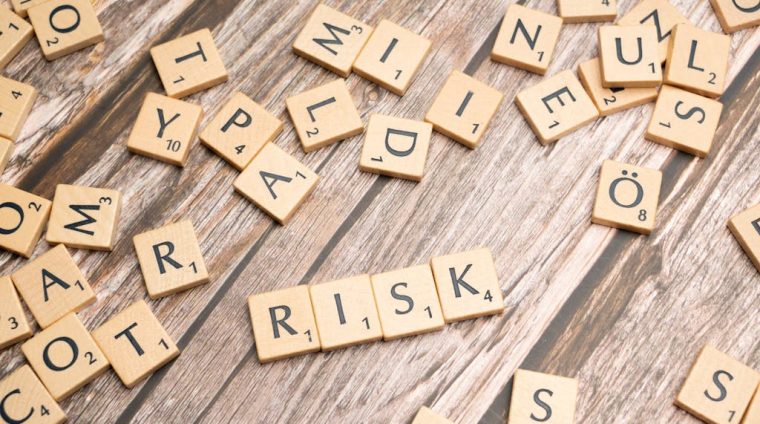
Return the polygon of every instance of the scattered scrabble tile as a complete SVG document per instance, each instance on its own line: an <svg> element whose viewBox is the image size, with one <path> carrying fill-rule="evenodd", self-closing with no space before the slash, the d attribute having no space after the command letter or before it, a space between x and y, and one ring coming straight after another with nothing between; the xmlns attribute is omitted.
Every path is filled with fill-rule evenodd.
<svg viewBox="0 0 760 424"><path fill-rule="evenodd" d="M593 223L645 234L650 234L654 227L661 185L662 173L658 170L640 167L624 163L606 160L601 167L600 181L592 216Z"/></svg>
<svg viewBox="0 0 760 424"><path fill-rule="evenodd" d="M321 346L308 287L300 285L284 289L250 296L248 302L258 358L261 364L302 354L320 351Z"/></svg>
<svg viewBox="0 0 760 424"><path fill-rule="evenodd" d="M738 423L746 410L760 381L760 374L747 366L707 344L699 354L675 401L676 405L704 421L713 424L723 424Z"/></svg>
<svg viewBox="0 0 760 424"><path fill-rule="evenodd" d="M359 75L381 86L398 95L403 96L431 48L431 41L388 20L382 20L375 29L353 65L353 70Z"/></svg>
<svg viewBox="0 0 760 424"><path fill-rule="evenodd" d="M658 93L657 89L653 87L647 88L625 88L621 87L609 88L603 87L602 83L600 63L599 58L594 58L582 63L578 67L578 72L581 82L602 116L607 116L623 110L644 104L652 101L658 97Z"/></svg>
<svg viewBox="0 0 760 424"><path fill-rule="evenodd" d="M47 222L51 207L50 201L5 184L0 184L0 247L28 258L32 253Z"/></svg>
<svg viewBox="0 0 760 424"><path fill-rule="evenodd" d="M33 371L28 365L23 365L4 378L0 383L0 397L3 401L2 405L3 417L4 422L12 423L45 424L57 424L64 423L67 419L65 413L50 395Z"/></svg>
<svg viewBox="0 0 760 424"><path fill-rule="evenodd" d="M236 191L245 197L282 225L286 224L298 208L314 189L320 177L293 157L272 143L268 143L236 179L233 184Z"/></svg>
<svg viewBox="0 0 760 424"><path fill-rule="evenodd" d="M454 70L449 76L425 117L425 121L430 122L435 130L470 148L474 149L478 145L490 122L500 105L504 97L501 92L461 72Z"/></svg>
<svg viewBox="0 0 760 424"><path fill-rule="evenodd" d="M369 172L416 181L421 181L423 175L432 132L432 124L424 122L376 114L370 117L367 131L360 159L360 170Z"/></svg>
<svg viewBox="0 0 760 424"><path fill-rule="evenodd" d="M60 184L57 185L46 236L47 241L52 244L62 243L69 247L111 251L115 242L122 197L118 191L108 189L87 187Z"/></svg>
<svg viewBox="0 0 760 424"><path fill-rule="evenodd" d="M34 32L31 25L22 18L5 7L0 7L0 69L4 68L19 52L33 36Z"/></svg>
<svg viewBox="0 0 760 424"><path fill-rule="evenodd" d="M565 23L592 22L596 22L613 21L617 15L617 9L616 0L597 0L593 1L585 0L557 0L558 13Z"/></svg>
<svg viewBox="0 0 760 424"><path fill-rule="evenodd" d="M728 223L728 227L734 236L760 272L760 204L750 208L731 218Z"/></svg>
<svg viewBox="0 0 760 424"><path fill-rule="evenodd" d="M294 42L292 48L296 54L344 77L349 75L354 62L373 31L373 28L355 19L325 5L319 4Z"/></svg>
<svg viewBox="0 0 760 424"><path fill-rule="evenodd" d="M665 62L668 55L668 49L670 41L670 36L675 25L682 23L687 23L688 19L684 16L667 0L642 0L624 16L620 18L617 24L622 26L635 25L654 25L659 43L659 56L661 62Z"/></svg>
<svg viewBox="0 0 760 424"><path fill-rule="evenodd" d="M758 387L749 406L748 406L743 419L742 424L755 424L760 423L760 385Z"/></svg>
<svg viewBox="0 0 760 424"><path fill-rule="evenodd" d="M383 336L373 294L369 275L365 274L332 282L309 286L314 313L323 351L328 351L359 344L380 340Z"/></svg>
<svg viewBox="0 0 760 424"><path fill-rule="evenodd" d="M475 250L431 258L431 265L444 317L446 323L489 315L502 313L504 309L503 299L491 253L487 247Z"/></svg>
<svg viewBox="0 0 760 424"><path fill-rule="evenodd" d="M101 42L105 39L95 11L90 0L51 0L27 9L28 14L41 48L46 59L50 61Z"/></svg>
<svg viewBox="0 0 760 424"><path fill-rule="evenodd" d="M137 119L127 141L127 146L130 151L171 164L183 167L187 161L191 144L195 138L196 132L203 115L201 107L184 101L152 93L148 93L138 115Z"/></svg>
<svg viewBox="0 0 760 424"><path fill-rule="evenodd" d="M88 282L64 246L58 245L32 260L12 275L12 279L19 293L32 313L40 327L46 328L70 312L77 312L96 301L96 297Z"/></svg>
<svg viewBox="0 0 760 424"><path fill-rule="evenodd" d="M158 369L180 355L180 351L145 302L141 300L136 302L111 318L105 323L92 332L92 336L125 386L130 389Z"/></svg>
<svg viewBox="0 0 760 424"><path fill-rule="evenodd" d="M650 25L626 26L607 25L599 28L598 32L602 82L603 87L631 87L635 88L660 86L662 80L662 73L658 53L658 42L655 27Z"/></svg>
<svg viewBox="0 0 760 424"><path fill-rule="evenodd" d="M228 73L217 49L212 35L208 27L151 48L150 53L168 97L181 98L220 84L228 80Z"/></svg>
<svg viewBox="0 0 760 424"><path fill-rule="evenodd" d="M598 117L599 112L579 81L570 70L566 70L535 85L522 91L516 96L515 101L541 143L546 144L553 142L586 124Z"/></svg>
<svg viewBox="0 0 760 424"><path fill-rule="evenodd" d="M673 38L669 51L669 59L666 64L664 83L673 85L710 97L719 97L723 92L725 87L730 47L730 37L726 35L703 30L688 24L679 24L673 30Z"/></svg>
<svg viewBox="0 0 760 424"><path fill-rule="evenodd" d="M6 78L0 76L0 136L15 141L20 133L22 127L28 116L37 95L37 91L32 86L25 84Z"/></svg>
<svg viewBox="0 0 760 424"><path fill-rule="evenodd" d="M10 277L0 277L0 350L10 346L32 336L32 331L28 323L17 294Z"/></svg>
<svg viewBox="0 0 760 424"><path fill-rule="evenodd" d="M517 369L513 378L512 396L510 404L508 424L532 424L538 422L563 423L573 423L575 412L578 387L578 381L575 379L540 373L526 370Z"/></svg>
<svg viewBox="0 0 760 424"><path fill-rule="evenodd" d="M23 17L27 17L28 13L27 14L28 9L34 6L44 3L49 0L10 0L11 5L12 5L14 10L19 16Z"/></svg>
<svg viewBox="0 0 760 424"><path fill-rule="evenodd" d="M439 415L428 408L423 406L418 412L411 424L453 424L453 422Z"/></svg>
<svg viewBox="0 0 760 424"><path fill-rule="evenodd" d="M9 161L12 154L14 148L13 144L10 140L0 137L0 175L5 171L6 166Z"/></svg>
<svg viewBox="0 0 760 424"><path fill-rule="evenodd" d="M562 18L512 3L507 9L491 54L493 60L543 75L550 64L562 25Z"/></svg>
<svg viewBox="0 0 760 424"><path fill-rule="evenodd" d="M279 135L283 128L283 122L247 96L238 91L204 129L199 136L203 144L215 152L238 170L244 169L266 143L273 141Z"/></svg>
<svg viewBox="0 0 760 424"><path fill-rule="evenodd" d="M719 20L724 31L730 33L760 25L760 4L756 2L753 5L752 1L744 2L737 0L709 0Z"/></svg>
<svg viewBox="0 0 760 424"><path fill-rule="evenodd" d="M360 133L364 130L364 126L344 81L338 79L321 86L286 99L286 105L305 152L309 152Z"/></svg>
<svg viewBox="0 0 760 424"><path fill-rule="evenodd" d="M70 313L23 344L21 349L28 362L55 400L60 401L72 394L107 370L110 364L75 313Z"/></svg>
<svg viewBox="0 0 760 424"><path fill-rule="evenodd" d="M706 157L710 150L719 122L723 105L718 101L704 97L673 87L665 85L661 88L651 121L648 127L645 138L701 157Z"/></svg>
<svg viewBox="0 0 760 424"><path fill-rule="evenodd" d="M192 223L188 219L134 236L133 240L147 290L152 300L176 293L209 282L208 274Z"/></svg>

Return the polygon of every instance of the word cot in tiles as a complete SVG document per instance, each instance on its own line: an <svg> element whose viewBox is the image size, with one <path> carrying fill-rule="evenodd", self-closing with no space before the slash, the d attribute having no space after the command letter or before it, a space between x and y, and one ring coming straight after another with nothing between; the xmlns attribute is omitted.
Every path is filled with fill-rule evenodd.
<svg viewBox="0 0 760 424"><path fill-rule="evenodd" d="M0 76L0 136L12 141L16 140L31 110L33 104L37 96L37 91L32 86L6 78Z"/></svg>
<svg viewBox="0 0 760 424"><path fill-rule="evenodd" d="M0 277L0 350L8 347L32 336L32 332L23 310L17 294L10 277Z"/></svg>
<svg viewBox="0 0 760 424"><path fill-rule="evenodd" d="M557 0L558 15L562 18L564 23L593 22L598 22L613 21L617 15L617 7L616 0Z"/></svg>
<svg viewBox="0 0 760 424"><path fill-rule="evenodd" d="M664 82L709 97L718 97L723 93L726 80L730 47L730 37L726 35L703 30L688 24L679 24L673 30L673 38L669 51L669 59L666 63Z"/></svg>
<svg viewBox="0 0 760 424"><path fill-rule="evenodd" d="M370 118L360 159L360 170L369 172L416 181L421 181L423 175L433 127L430 123L376 114Z"/></svg>
<svg viewBox="0 0 760 424"><path fill-rule="evenodd" d="M0 7L0 69L4 68L20 51L33 36L34 32L32 26L22 18L5 7Z"/></svg>
<svg viewBox="0 0 760 424"><path fill-rule="evenodd" d="M557 42L562 24L562 18L512 3L507 9L491 54L492 59L512 66L543 75L547 70Z"/></svg>
<svg viewBox="0 0 760 424"><path fill-rule="evenodd" d="M47 60L53 60L98 43L104 40L103 32L94 9L90 0L51 0L28 9L28 14L43 53Z"/></svg>
<svg viewBox="0 0 760 424"><path fill-rule="evenodd" d="M635 166L606 159L602 164L599 184L592 216L592 222L599 224L649 235L654 228L662 177L662 173L658 170Z"/></svg>
<svg viewBox="0 0 760 424"><path fill-rule="evenodd" d="M0 381L0 397L3 401L0 405L0 414L6 422L12 423L47 424L60 424L65 422L67 418L64 412L52 397L29 365L22 365Z"/></svg>
<svg viewBox="0 0 760 424"><path fill-rule="evenodd" d="M52 203L48 200L7 185L0 183L0 247L25 257L30 257L47 223Z"/></svg>
<svg viewBox="0 0 760 424"><path fill-rule="evenodd" d="M573 423L574 419L578 386L578 381L574 379L520 369L514 373L512 395L509 412L508 424L533 424L538 422L557 423Z"/></svg>
<svg viewBox="0 0 760 424"><path fill-rule="evenodd" d="M121 206L121 194L115 190L59 184L56 190L46 236L47 241L52 244L62 243L69 247L112 251L116 236L119 214Z"/></svg>
<svg viewBox="0 0 760 424"><path fill-rule="evenodd" d="M601 74L601 66L599 58L594 58L582 63L578 65L578 73L581 82L592 100L596 106L601 116L606 116L637 106L654 101L658 96L657 88L653 87L645 88L629 88L617 87L607 88L603 86Z"/></svg>
<svg viewBox="0 0 760 424"><path fill-rule="evenodd" d="M603 87L656 87L662 83L662 73L658 55L658 44L654 26L616 26L610 25L599 27L598 34L602 81Z"/></svg>
<svg viewBox="0 0 760 424"><path fill-rule="evenodd" d="M760 272L760 203L738 214L730 219L728 225L730 230L757 268Z"/></svg>
<svg viewBox="0 0 760 424"><path fill-rule="evenodd" d="M661 63L666 61L672 30L677 24L687 23L688 19L684 16L667 0L642 0L625 15L618 20L617 24L622 26L639 25L654 25L657 34L659 55Z"/></svg>

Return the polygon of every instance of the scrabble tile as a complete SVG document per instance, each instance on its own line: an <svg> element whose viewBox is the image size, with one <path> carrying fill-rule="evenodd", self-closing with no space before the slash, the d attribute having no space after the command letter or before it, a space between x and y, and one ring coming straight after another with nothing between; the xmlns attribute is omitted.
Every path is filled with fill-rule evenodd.
<svg viewBox="0 0 760 424"><path fill-rule="evenodd" d="M503 20L491 54L493 60L543 75L549 66L562 24L562 18L512 3L508 8Z"/></svg>
<svg viewBox="0 0 760 424"><path fill-rule="evenodd" d="M600 61L597 57L582 63L578 65L578 72L581 82L597 108L601 116L606 116L637 106L650 102L657 98L658 94L657 89L653 87L647 88L625 88L621 87L609 88L602 87Z"/></svg>
<svg viewBox="0 0 760 424"><path fill-rule="evenodd" d="M434 412L427 407L423 406L418 412L411 424L454 424L453 422Z"/></svg>
<svg viewBox="0 0 760 424"><path fill-rule="evenodd" d="M662 177L662 173L658 170L646 168L605 159L601 168L600 179L592 216L592 222L594 223L644 234L650 234L654 228Z"/></svg>
<svg viewBox="0 0 760 424"><path fill-rule="evenodd" d="M719 122L723 105L718 101L704 97L673 87L665 85L661 88L651 121L646 132L645 138L701 157L706 157L710 150Z"/></svg>
<svg viewBox="0 0 760 424"><path fill-rule="evenodd" d="M603 87L631 87L635 88L660 86L662 80L662 72L658 55L658 44L655 26L649 25L626 26L607 25L599 28L598 32L602 82Z"/></svg>
<svg viewBox="0 0 760 424"><path fill-rule="evenodd" d="M354 62L373 31L372 27L323 4L319 4L294 42L292 48L296 54L344 77L349 75Z"/></svg>
<svg viewBox="0 0 760 424"><path fill-rule="evenodd" d="M0 137L0 175L3 173L9 161L14 149L13 143L10 140Z"/></svg>
<svg viewBox="0 0 760 424"><path fill-rule="evenodd" d="M428 264L372 275L371 280L383 334L386 341L408 336L439 330L443 328L444 322L433 276Z"/></svg>
<svg viewBox="0 0 760 424"><path fill-rule="evenodd" d="M578 380L526 370L518 369L514 373L512 395L509 412L508 424L532 424L537 422L558 423L573 423L575 413L578 388Z"/></svg>
<svg viewBox="0 0 760 424"><path fill-rule="evenodd" d="M22 352L37 375L56 401L60 401L66 398L105 372L110 366L109 361L101 351L83 324L74 313L70 313L46 329L38 333L28 341L21 345Z"/></svg>
<svg viewBox="0 0 760 424"><path fill-rule="evenodd" d="M760 423L760 385L758 387L749 406L748 406L743 419L742 424L755 424Z"/></svg>
<svg viewBox="0 0 760 424"><path fill-rule="evenodd" d="M518 93L515 99L516 104L526 119L541 143L546 144L553 142L590 122L599 116L599 112L575 75L570 70L566 70Z"/></svg>
<svg viewBox="0 0 760 424"><path fill-rule="evenodd" d="M360 159L360 167L362 171L374 173L417 181L422 181L432 130L432 124L424 122L376 114L370 117L367 131Z"/></svg>
<svg viewBox="0 0 760 424"><path fill-rule="evenodd" d="M303 285L299 285L285 289L253 295L248 298L248 303L258 358L261 363L265 363L308 353L319 351L321 347L308 287Z"/></svg>
<svg viewBox="0 0 760 424"><path fill-rule="evenodd" d="M659 56L661 62L665 62L668 55L668 49L672 30L675 25L688 22L687 18L667 0L642 0L625 15L618 20L617 24L625 26L632 25L654 25L659 43Z"/></svg>
<svg viewBox="0 0 760 424"><path fill-rule="evenodd" d="M228 74L223 61L216 47L212 34L208 28L205 28L151 48L150 53L168 97L181 98L215 86L228 80Z"/></svg>
<svg viewBox="0 0 760 424"><path fill-rule="evenodd" d="M321 86L286 99L286 105L305 152L310 152L338 141L361 133L365 128L344 81L338 79Z"/></svg>
<svg viewBox="0 0 760 424"><path fill-rule="evenodd" d="M12 141L16 140L30 112L36 98L38 92L32 86L6 78L0 76L0 137L6 138Z"/></svg>
<svg viewBox="0 0 760 424"><path fill-rule="evenodd" d="M504 97L501 92L461 72L454 70L450 75L425 116L425 121L430 122L435 130L470 148L474 149L479 143Z"/></svg>
<svg viewBox="0 0 760 424"><path fill-rule="evenodd" d="M33 371L28 365L23 365L4 378L0 383L0 399L4 399L2 410L5 416L3 422L35 424L57 424L64 423L67 419L65 413L50 395Z"/></svg>
<svg viewBox="0 0 760 424"><path fill-rule="evenodd" d="M51 207L50 201L8 185L0 183L0 248L16 253L25 257L30 257L36 245L47 222Z"/></svg>
<svg viewBox="0 0 760 424"><path fill-rule="evenodd" d="M155 371L180 355L180 351L145 302L140 300L118 313L91 333L93 338L123 383L128 388L132 388Z"/></svg>
<svg viewBox="0 0 760 424"><path fill-rule="evenodd" d="M0 7L0 69L4 68L20 51L33 36L34 32L31 25L22 18L5 7Z"/></svg>
<svg viewBox="0 0 760 424"><path fill-rule="evenodd" d="M730 47L730 37L726 35L703 30L687 24L679 24L674 29L664 76L664 82L709 97L717 97L721 95L725 88Z"/></svg>
<svg viewBox="0 0 760 424"><path fill-rule="evenodd" d="M757 387L760 382L760 373L725 354L710 345L706 345L699 354L676 398L675 404L686 411L704 421L713 424L729 424L739 422L748 406Z"/></svg>
<svg viewBox="0 0 760 424"><path fill-rule="evenodd" d="M253 203L283 226L291 219L295 212L315 188L320 177L293 157L272 143L268 143L236 179L233 184L236 191Z"/></svg>
<svg viewBox="0 0 760 424"><path fill-rule="evenodd" d="M728 223L728 227L752 261L759 272L760 270L760 204L746 210L731 218Z"/></svg>
<svg viewBox="0 0 760 424"><path fill-rule="evenodd" d="M382 20L374 31L354 63L353 70L359 75L377 84L398 95L403 96L430 50L431 41L388 20Z"/></svg>
<svg viewBox="0 0 760 424"><path fill-rule="evenodd" d="M188 220L177 222L134 236L133 241L148 293L151 299L155 299L177 293L208 282L209 278L203 257L196 237L192 222Z"/></svg>
<svg viewBox="0 0 760 424"><path fill-rule="evenodd" d="M187 161L190 147L195 138L197 129L203 115L201 107L184 101L152 93L148 93L138 115L137 119L127 141L127 146L130 151L171 164L183 167Z"/></svg>
<svg viewBox="0 0 760 424"><path fill-rule="evenodd" d="M598 22L613 21L617 15L617 9L616 0L557 0L558 13L565 23L592 22Z"/></svg>
<svg viewBox="0 0 760 424"><path fill-rule="evenodd" d="M104 41L103 31L99 22L95 11L90 0L51 0L32 7L28 9L28 14L43 53L46 59L50 61Z"/></svg>
<svg viewBox="0 0 760 424"><path fill-rule="evenodd" d="M486 248L431 258L431 265L444 317L446 323L489 315L502 313L504 309L503 299L491 252Z"/></svg>
<svg viewBox="0 0 760 424"><path fill-rule="evenodd" d="M755 1L753 5L752 0L745 1L735 0L709 0L720 22L723 29L726 33L730 33L760 25L760 4Z"/></svg>
<svg viewBox="0 0 760 424"><path fill-rule="evenodd" d="M112 251L115 242L121 205L121 196L118 191L107 189L58 184L57 186L46 237L47 241L52 244L64 243L67 247Z"/></svg>
<svg viewBox="0 0 760 424"><path fill-rule="evenodd" d="M373 294L369 275L365 274L331 282L314 285L309 287L316 322L323 351L328 351L368 342L376 341L382 339L382 331Z"/></svg>
<svg viewBox="0 0 760 424"><path fill-rule="evenodd" d="M201 142L229 163L238 170L244 169L256 155L265 144L274 140L281 132L283 128L283 122L271 113L242 93L238 92L230 100L209 123L200 134Z"/></svg>
<svg viewBox="0 0 760 424"><path fill-rule="evenodd" d="M17 343L32 336L32 332L10 277L0 277L0 350Z"/></svg>
<svg viewBox="0 0 760 424"><path fill-rule="evenodd" d="M11 5L12 5L14 10L19 16L23 17L27 17L28 13L27 14L28 9L34 6L44 3L49 0L10 0Z"/></svg>

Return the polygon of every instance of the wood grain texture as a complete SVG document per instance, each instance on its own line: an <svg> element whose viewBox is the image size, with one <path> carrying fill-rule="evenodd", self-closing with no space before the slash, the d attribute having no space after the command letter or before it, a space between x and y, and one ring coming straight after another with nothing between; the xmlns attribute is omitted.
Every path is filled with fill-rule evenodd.
<svg viewBox="0 0 760 424"><path fill-rule="evenodd" d="M99 298L97 303L78 314L90 330L137 300L144 298L183 354L130 391L111 373L105 374L61 404L73 422L409 422L423 404L459 423L504 423L508 414L511 375L517 367L579 378L577 422L696 422L671 404L697 352L707 341L757 370L760 366L759 312L760 276L725 226L728 218L760 201L758 112L760 105L760 31L753 29L733 33L723 117L709 158L699 159L643 139L654 104L602 118L550 146L541 146L512 101L516 93L543 78L487 59L508 0L326 1L330 5L373 26L387 18L433 41L432 50L403 99L352 74L346 81L365 123L372 112L421 120L451 70L461 70L505 93L505 100L477 149L473 151L435 132L431 143L425 178L418 184L359 172L362 135L304 155L285 108L285 98L334 79L335 75L293 54L290 45L316 3L312 1L99 0L95 5L106 41L48 64L32 41L6 69L6 76L35 86L40 93L1 181L51 199L58 182L118 189L124 200L114 252L72 251ZM325 282L366 272L374 273L427 262L431 257L482 246L492 249L506 305L504 315L451 324L438 333L303 356L261 366L257 361L246 304L247 295L296 285ZM211 28L231 81L184 99L204 107L204 126L236 91L242 91L286 123L275 143L322 176L320 184L286 227L281 227L231 189L238 172L196 141L184 170L126 152L126 140L146 92L164 92L147 50L152 46L205 27ZM210 275L210 284L156 301L149 302L130 237L182 218L192 220ZM589 224L600 164L605 158L661 169L664 175L657 229L647 237ZM564 25L548 76L596 56L596 24ZM720 32L720 26L708 1L671 1L696 26ZM0 378L24 362L18 346L0 353ZM0 257L0 274L10 274L25 261L5 252ZM527 6L556 14L555 0L530 0ZM621 15L637 2L619 1ZM34 255L50 248L41 240Z"/></svg>

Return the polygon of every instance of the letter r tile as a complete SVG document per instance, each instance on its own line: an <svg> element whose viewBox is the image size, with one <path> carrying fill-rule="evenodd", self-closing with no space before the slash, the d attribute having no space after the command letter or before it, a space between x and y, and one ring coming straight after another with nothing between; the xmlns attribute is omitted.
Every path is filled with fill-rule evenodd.
<svg viewBox="0 0 760 424"><path fill-rule="evenodd" d="M513 379L513 387L508 420L509 424L534 424L538 422L555 423L573 423L575 413L578 388L578 380L571 378L563 377L519 369L515 373Z"/></svg>

